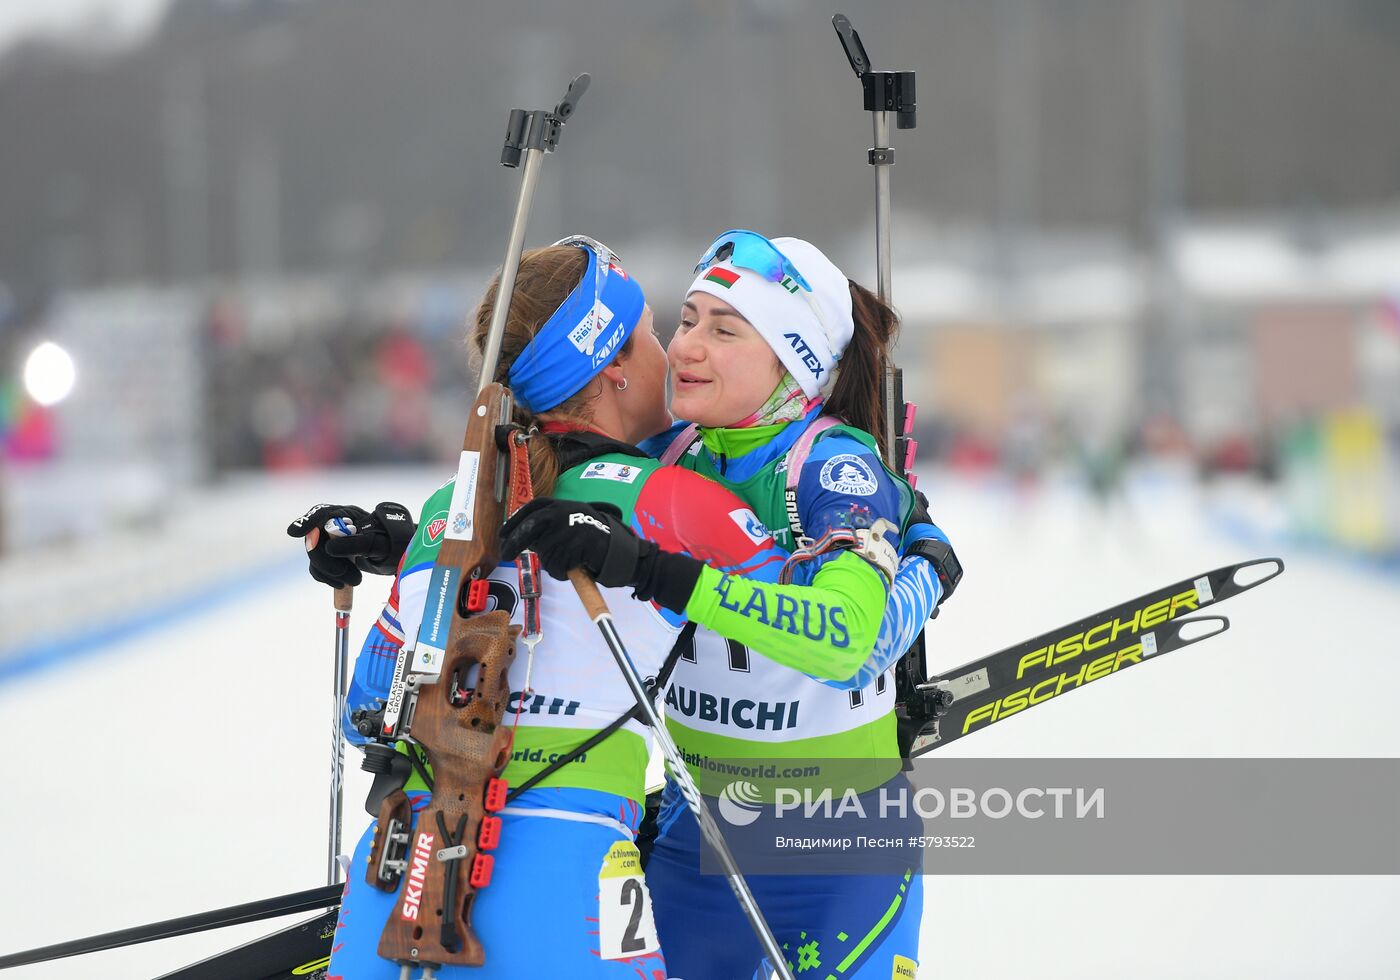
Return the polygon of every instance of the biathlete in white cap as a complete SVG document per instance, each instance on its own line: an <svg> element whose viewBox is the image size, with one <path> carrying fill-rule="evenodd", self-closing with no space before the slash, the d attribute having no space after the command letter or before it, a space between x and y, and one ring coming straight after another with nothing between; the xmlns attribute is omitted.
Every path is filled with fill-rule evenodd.
<svg viewBox="0 0 1400 980"><path fill-rule="evenodd" d="M603 245L578 237L522 257L496 379L511 385L520 422L543 430L530 446L535 490L556 495L521 510L503 532L503 563L490 578L495 605L522 619L516 570L509 560L532 535L546 570L557 577L582 564L597 576L641 675L655 675L669 655L701 571L738 583L776 579L787 557L742 501L707 479L646 457L633 444L670 424L665 405L666 360L640 289ZM474 900L471 918L488 954L484 968L444 968L442 977L641 977L650 980L690 974L666 970L633 840L643 811L649 733L633 719L581 755L572 751L631 709L628 690L572 589L550 587L542 598L543 635L526 689L527 658L518 656L510 673L512 696L505 722L518 727L504 778L515 788L535 780L507 806L492 881ZM336 586L360 582L360 571L398 567L390 598L357 659L347 705L346 735L364 741L347 718L357 708L375 708L387 694L399 648L417 632L453 489L451 481L426 501L406 549L379 514L330 505L315 508L288 529L297 537L335 517L349 518L350 537L323 536L310 554L313 576ZM398 967L378 957L375 947L396 897L365 884L369 831L357 847L348 878L329 976L397 978ZM924 600L886 621L880 644L893 650L921 625L933 606L926 563L917 561L899 578ZM882 608L842 626L833 607L828 630L832 648L875 643L864 631L881 625ZM425 804L431 773L419 758L406 788L417 807ZM473 339L480 350L493 304L494 284L478 309ZM567 532L578 513L587 513L603 545ZM700 620L723 630L724 616Z"/></svg>
<svg viewBox="0 0 1400 980"><path fill-rule="evenodd" d="M668 589L686 596L679 608L700 627L691 653L679 659L665 695L668 726L702 786L709 760L870 759L867 796L900 776L891 667L931 613L941 589L925 560L900 554L916 538L945 538L921 511L908 484L885 467L870 431L879 431L878 374L897 320L892 311L805 241L736 230L721 235L700 259L669 353L675 415L692 423L674 428L663 456L735 493L784 549L792 550L783 584L737 577L691 556L667 556ZM874 874L752 875L749 884L795 971L850 979L914 975L923 897L917 852L906 863ZM657 841L646 870L672 975L692 980L769 976L759 948L719 874L701 875L698 824L668 782ZM507 525L506 551L533 546L553 575L580 564L597 573L617 539L584 521L569 527L562 515L580 513L578 504L538 501ZM645 585L645 579L613 578L613 585Z"/></svg>

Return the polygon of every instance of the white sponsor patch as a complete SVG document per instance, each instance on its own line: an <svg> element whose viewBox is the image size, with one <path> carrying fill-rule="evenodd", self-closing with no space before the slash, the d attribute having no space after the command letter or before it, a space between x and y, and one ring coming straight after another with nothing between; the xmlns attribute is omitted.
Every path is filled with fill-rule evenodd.
<svg viewBox="0 0 1400 980"><path fill-rule="evenodd" d="M874 495L878 487L874 474L867 463L859 457L851 454L839 454L826 461L820 473L820 482L823 487L839 493L862 496Z"/></svg>
<svg viewBox="0 0 1400 980"><path fill-rule="evenodd" d="M480 453L473 451L462 451L448 514L448 523L445 535L447 539L466 541L472 540L474 528L474 509L480 463Z"/></svg>
<svg viewBox="0 0 1400 980"><path fill-rule="evenodd" d="M383 719L383 734L390 735L395 732L402 711L405 689L404 680L409 658L415 652L415 645L410 638L399 650L388 698L385 704Z"/></svg>
<svg viewBox="0 0 1400 980"><path fill-rule="evenodd" d="M625 483L634 483L643 470L634 465L600 461L589 464L581 475L580 479L602 479Z"/></svg>
<svg viewBox="0 0 1400 980"><path fill-rule="evenodd" d="M751 509L741 508L729 512L729 516L735 523L754 544L759 545L764 544L772 535Z"/></svg>
<svg viewBox="0 0 1400 980"><path fill-rule="evenodd" d="M613 312L599 300L594 305L568 334L569 340L580 353L592 355L598 339L613 319Z"/></svg>

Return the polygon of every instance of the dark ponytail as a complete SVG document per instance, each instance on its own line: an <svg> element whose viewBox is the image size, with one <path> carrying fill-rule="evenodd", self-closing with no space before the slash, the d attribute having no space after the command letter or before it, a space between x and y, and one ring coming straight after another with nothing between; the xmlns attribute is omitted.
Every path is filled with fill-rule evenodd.
<svg viewBox="0 0 1400 980"><path fill-rule="evenodd" d="M849 281L855 330L853 336L840 360L835 384L825 403L825 413L841 416L845 422L874 436L882 455L887 455L884 440L884 416L881 410L880 395L883 368L898 325L897 313L869 290L853 281Z"/></svg>

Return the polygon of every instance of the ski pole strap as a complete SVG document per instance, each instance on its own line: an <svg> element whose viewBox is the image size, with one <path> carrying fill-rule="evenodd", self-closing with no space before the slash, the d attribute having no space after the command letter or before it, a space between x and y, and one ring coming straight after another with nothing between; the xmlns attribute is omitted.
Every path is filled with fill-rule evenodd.
<svg viewBox="0 0 1400 980"><path fill-rule="evenodd" d="M639 717L641 710L640 706L633 706L603 728L550 764L511 789L507 797L507 803L514 801L517 797L583 754L591 750L630 721ZM649 694L653 696L666 685L683 651L690 647L696 627L694 622L686 622L649 689Z"/></svg>

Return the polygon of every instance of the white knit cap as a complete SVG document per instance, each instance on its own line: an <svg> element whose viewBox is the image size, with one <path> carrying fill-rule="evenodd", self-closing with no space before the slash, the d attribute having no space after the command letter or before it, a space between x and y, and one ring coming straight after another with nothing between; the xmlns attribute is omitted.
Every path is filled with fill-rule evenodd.
<svg viewBox="0 0 1400 980"><path fill-rule="evenodd" d="M757 272L720 261L700 271L687 293L704 292L725 301L754 326L810 399L829 383L835 366L854 334L851 294L846 276L815 246L796 238L777 238L769 240L813 287L809 294L798 285L793 293L779 283L770 282Z"/></svg>

